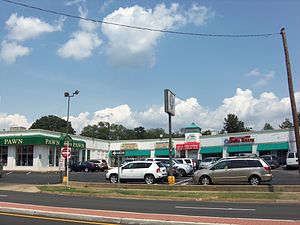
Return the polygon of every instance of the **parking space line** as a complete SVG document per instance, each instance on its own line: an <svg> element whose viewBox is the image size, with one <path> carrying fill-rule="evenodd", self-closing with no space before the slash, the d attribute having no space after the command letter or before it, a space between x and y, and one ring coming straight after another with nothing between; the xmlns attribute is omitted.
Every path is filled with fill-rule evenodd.
<svg viewBox="0 0 300 225"><path fill-rule="evenodd" d="M26 175L30 175L31 173L32 172L28 172L27 174L26 172Z"/></svg>
<svg viewBox="0 0 300 225"><path fill-rule="evenodd" d="M175 183L176 184L187 185L187 183L189 183L192 179L193 178L188 178L183 180L182 180Z"/></svg>
<svg viewBox="0 0 300 225"><path fill-rule="evenodd" d="M7 173L5 174L7 175L14 173L11 171Z"/></svg>

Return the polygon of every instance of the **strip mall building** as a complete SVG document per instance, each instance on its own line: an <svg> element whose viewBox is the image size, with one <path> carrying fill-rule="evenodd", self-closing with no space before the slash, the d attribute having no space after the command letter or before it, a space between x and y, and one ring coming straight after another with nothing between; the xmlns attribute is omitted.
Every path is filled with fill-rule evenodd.
<svg viewBox="0 0 300 225"><path fill-rule="evenodd" d="M285 159L288 151L296 151L296 146L294 133L294 129L269 130L265 131L210 135L201 136L201 127L193 124L185 128L185 138L177 138L173 139L173 147L172 152L174 157L185 157L197 159L202 159L211 156L225 157L234 155L240 153L254 153L258 155L264 155L268 154L277 156L281 164L285 164ZM4 131L0 132L0 159L4 166L4 170L21 171L57 171L63 168L63 161L61 155L61 148L63 147L65 134L43 130L21 130L19 131ZM112 151L119 150L124 150L126 155L120 156L122 161L127 158L136 159L142 159L150 157L168 157L169 152L168 147L169 143L167 138L160 139L126 140L111 141L96 139L74 135L70 135L71 139L70 144L72 151L70 162L84 161L90 159L106 159L110 166L116 166L116 158L113 156Z"/></svg>

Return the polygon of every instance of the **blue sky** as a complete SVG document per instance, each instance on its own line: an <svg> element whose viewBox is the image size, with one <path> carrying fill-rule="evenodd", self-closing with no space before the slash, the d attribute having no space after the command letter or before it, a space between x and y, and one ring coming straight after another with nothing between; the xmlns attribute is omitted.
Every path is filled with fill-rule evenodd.
<svg viewBox="0 0 300 225"><path fill-rule="evenodd" d="M109 0L105 1L89 0L62 1L44 0L39 1L23 0L22 3L50 10L87 18L128 25L173 31L212 34L276 34L268 37L234 38L180 35L136 30L60 16L16 5L0 0L0 37L1 41L0 58L0 130L7 129L12 126L28 126L41 116L54 115L65 118L67 109L67 99L63 95L65 91L74 92L77 88L81 94L71 99L70 119L78 134L84 126L104 121L121 124L129 128L140 126L148 128L167 127L167 116L163 109L163 91L166 87L176 94L176 115L173 119L174 131L194 122L204 129L221 130L227 113L233 113L255 130L260 130L267 121L275 128L286 118L291 118L291 114L282 41L279 33L281 28L285 26L291 62L297 106L299 112L300 94L299 62L300 58L300 32L299 28L300 16L300 0L275 0L171 1L121 1Z"/></svg>

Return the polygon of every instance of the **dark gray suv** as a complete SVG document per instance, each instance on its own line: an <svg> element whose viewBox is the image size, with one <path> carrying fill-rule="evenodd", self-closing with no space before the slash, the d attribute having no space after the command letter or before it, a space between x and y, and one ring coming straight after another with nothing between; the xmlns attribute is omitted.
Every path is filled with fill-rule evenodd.
<svg viewBox="0 0 300 225"><path fill-rule="evenodd" d="M257 185L263 182L267 181L271 181L272 177L271 169L270 165L263 160L265 159L257 158L244 158L237 157L233 158L225 158L221 159L210 167L206 169L198 170L194 173L193 180L195 184L200 184L204 185L220 183L231 183L248 182L252 185Z"/></svg>

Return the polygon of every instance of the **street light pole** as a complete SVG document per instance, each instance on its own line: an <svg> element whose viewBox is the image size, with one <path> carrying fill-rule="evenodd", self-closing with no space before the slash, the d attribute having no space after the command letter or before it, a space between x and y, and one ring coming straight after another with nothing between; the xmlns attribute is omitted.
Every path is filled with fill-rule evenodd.
<svg viewBox="0 0 300 225"><path fill-rule="evenodd" d="M68 136L69 130L69 119L70 103L70 98L75 96L79 94L79 92L77 89L76 91L72 93L72 95L69 94L69 92L65 92L63 96L68 98L67 111L67 122L66 135L65 139L67 139L66 144L64 141L64 145L66 145L66 148L69 149L69 140ZM69 162L69 158L68 156L65 160L65 177L67 184L68 187L68 180L69 182L68 175L69 177L68 170Z"/></svg>

